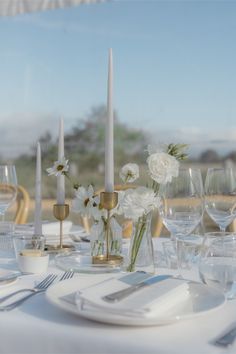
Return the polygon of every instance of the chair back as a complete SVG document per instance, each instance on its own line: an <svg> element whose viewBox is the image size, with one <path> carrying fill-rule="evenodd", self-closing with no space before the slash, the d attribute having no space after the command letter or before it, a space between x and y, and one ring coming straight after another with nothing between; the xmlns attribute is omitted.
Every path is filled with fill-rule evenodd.
<svg viewBox="0 0 236 354"><path fill-rule="evenodd" d="M14 220L16 224L25 224L27 221L29 213L30 203L30 197L28 192L23 186L19 185L18 184L17 190L16 205L16 209L15 216Z"/></svg>

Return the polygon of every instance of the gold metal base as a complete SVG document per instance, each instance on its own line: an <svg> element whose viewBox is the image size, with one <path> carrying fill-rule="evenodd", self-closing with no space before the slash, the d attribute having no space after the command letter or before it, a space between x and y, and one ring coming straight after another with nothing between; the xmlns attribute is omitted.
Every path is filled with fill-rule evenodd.
<svg viewBox="0 0 236 354"><path fill-rule="evenodd" d="M67 204L56 204L54 205L53 206L53 213L56 219L60 220L61 221L65 220L68 217L69 213L69 205Z"/></svg>
<svg viewBox="0 0 236 354"><path fill-rule="evenodd" d="M48 245L46 244L44 248L45 253L46 252L53 253L59 253L73 251L75 250L75 247L72 245L62 245L62 247L59 245Z"/></svg>
<svg viewBox="0 0 236 354"><path fill-rule="evenodd" d="M100 195L100 201L101 207L107 210L110 210L115 208L118 202L118 193L116 192L101 192Z"/></svg>
<svg viewBox="0 0 236 354"><path fill-rule="evenodd" d="M123 258L122 256L112 255L108 255L108 257L105 255L99 255L97 256L93 256L92 258L92 262L93 264L97 264L115 266L121 265L123 262Z"/></svg>

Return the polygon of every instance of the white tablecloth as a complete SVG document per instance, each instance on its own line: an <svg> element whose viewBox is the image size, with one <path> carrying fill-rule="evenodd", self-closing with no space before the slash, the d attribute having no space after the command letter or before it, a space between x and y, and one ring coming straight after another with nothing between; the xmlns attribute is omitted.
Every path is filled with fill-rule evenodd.
<svg viewBox="0 0 236 354"><path fill-rule="evenodd" d="M236 342L231 348L223 349L210 344L210 340L220 333L232 322L236 321L236 300L231 300L223 307L211 312L183 321L173 324L163 326L143 327L136 328L102 324L83 319L76 315L71 314L50 304L42 293L27 300L24 304L10 312L0 312L0 354L44 354L76 354L94 353L101 354L152 353L164 353L199 354L236 353ZM20 287L33 286L35 281L42 276L25 276L9 287L0 287L0 297ZM5 257L0 258L0 265L1 269L9 268L17 270L15 260ZM61 272L51 263L48 272ZM161 240L155 241L156 249L160 248Z"/></svg>

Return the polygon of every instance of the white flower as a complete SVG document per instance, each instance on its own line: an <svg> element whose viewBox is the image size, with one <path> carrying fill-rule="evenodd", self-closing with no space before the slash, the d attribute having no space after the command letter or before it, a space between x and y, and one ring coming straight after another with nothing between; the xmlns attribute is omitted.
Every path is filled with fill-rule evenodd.
<svg viewBox="0 0 236 354"><path fill-rule="evenodd" d="M90 185L87 190L86 188L82 186L78 188L75 192L75 197L72 202L72 210L79 213L84 216L90 216L92 215L91 210L96 207L97 207L96 201L94 194L94 190L92 185Z"/></svg>
<svg viewBox="0 0 236 354"><path fill-rule="evenodd" d="M153 180L160 184L166 184L167 182L171 182L172 178L173 177L177 177L178 175L179 167L179 163L177 159L167 153L162 152L158 152L152 154L148 157L147 162L149 170L150 175Z"/></svg>
<svg viewBox="0 0 236 354"><path fill-rule="evenodd" d="M154 191L152 189L144 187L139 187L135 189L129 189L126 191L124 196L121 201L121 206L123 210L124 214L125 217L131 219L135 221L137 221L140 216L146 215L151 211L158 207L160 199L156 195Z"/></svg>
<svg viewBox="0 0 236 354"><path fill-rule="evenodd" d="M131 183L135 181L135 180L139 178L139 167L137 164L133 163L128 163L121 168L120 173L119 175L123 182L126 183Z"/></svg>
<svg viewBox="0 0 236 354"><path fill-rule="evenodd" d="M89 210L90 216L92 216L93 217L95 221L100 221L104 213L103 212L104 209L101 209L100 206L100 196L96 195L95 196L94 195L90 201L89 206Z"/></svg>
<svg viewBox="0 0 236 354"><path fill-rule="evenodd" d="M46 172L47 170L49 177L50 175L54 175L56 176L64 174L66 172L68 172L69 168L68 161L70 160L66 160L64 156L61 160L55 161L53 167L47 169Z"/></svg>

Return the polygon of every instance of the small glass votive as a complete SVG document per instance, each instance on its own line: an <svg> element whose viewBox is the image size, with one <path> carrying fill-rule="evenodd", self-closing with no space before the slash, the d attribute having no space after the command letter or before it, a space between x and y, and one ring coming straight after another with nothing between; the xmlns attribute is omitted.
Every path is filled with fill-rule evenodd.
<svg viewBox="0 0 236 354"><path fill-rule="evenodd" d="M207 247L209 247L213 241L217 240L218 239L223 237L234 236L236 237L236 233L234 232L216 231L214 232L209 232L205 233L204 240L204 245Z"/></svg>
<svg viewBox="0 0 236 354"><path fill-rule="evenodd" d="M236 291L235 287L236 283L236 234L216 238L211 242L206 251L201 257L199 264L199 274L201 279L204 283L208 285L222 290L225 294L228 299L236 299Z"/></svg>
<svg viewBox="0 0 236 354"><path fill-rule="evenodd" d="M13 237L13 242L15 254L19 269L23 272L40 274L46 272L48 267L49 259L49 255L44 251L45 243L45 236L21 235L17 235Z"/></svg>
<svg viewBox="0 0 236 354"><path fill-rule="evenodd" d="M14 233L15 227L15 226L14 222L0 221L0 252L4 251L4 252L6 251L12 255L13 251L13 244L12 237Z"/></svg>
<svg viewBox="0 0 236 354"><path fill-rule="evenodd" d="M180 235L176 237L176 245L177 259L178 269L182 277L194 280L199 280L198 267L200 257L203 251L203 243L204 237L195 235L190 235L184 236Z"/></svg>
<svg viewBox="0 0 236 354"><path fill-rule="evenodd" d="M0 235L12 235L14 233L15 229L15 223L10 221L0 221Z"/></svg>
<svg viewBox="0 0 236 354"><path fill-rule="evenodd" d="M168 241L163 241L162 244L163 251L166 263L167 268L172 269L177 269L177 255L176 253L175 242L170 240Z"/></svg>

